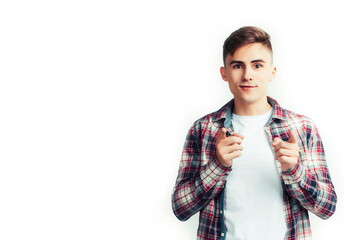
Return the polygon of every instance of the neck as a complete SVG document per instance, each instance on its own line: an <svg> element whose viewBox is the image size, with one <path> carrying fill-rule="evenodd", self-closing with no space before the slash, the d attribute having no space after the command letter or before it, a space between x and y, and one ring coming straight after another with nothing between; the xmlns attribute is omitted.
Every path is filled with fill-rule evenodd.
<svg viewBox="0 0 344 240"><path fill-rule="evenodd" d="M238 101L234 99L234 104L233 113L242 116L249 116L262 115L266 113L272 108L270 104L268 102L266 97L264 101L253 103L244 103L240 101Z"/></svg>

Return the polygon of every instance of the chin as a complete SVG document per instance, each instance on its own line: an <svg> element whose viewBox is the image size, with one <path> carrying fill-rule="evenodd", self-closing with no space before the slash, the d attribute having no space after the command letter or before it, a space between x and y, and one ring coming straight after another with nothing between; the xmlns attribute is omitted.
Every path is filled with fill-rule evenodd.
<svg viewBox="0 0 344 240"><path fill-rule="evenodd" d="M240 95L242 96L240 96L235 97L234 95L234 98L239 100L241 102L245 104L252 104L256 103L260 101L262 97L254 96L244 96Z"/></svg>

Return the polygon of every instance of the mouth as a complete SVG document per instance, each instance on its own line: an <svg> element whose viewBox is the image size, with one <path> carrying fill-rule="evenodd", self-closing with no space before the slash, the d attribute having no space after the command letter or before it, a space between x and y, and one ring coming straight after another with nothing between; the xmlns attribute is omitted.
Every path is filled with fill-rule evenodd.
<svg viewBox="0 0 344 240"><path fill-rule="evenodd" d="M240 85L239 87L244 90L248 90L256 88L258 86L244 85Z"/></svg>

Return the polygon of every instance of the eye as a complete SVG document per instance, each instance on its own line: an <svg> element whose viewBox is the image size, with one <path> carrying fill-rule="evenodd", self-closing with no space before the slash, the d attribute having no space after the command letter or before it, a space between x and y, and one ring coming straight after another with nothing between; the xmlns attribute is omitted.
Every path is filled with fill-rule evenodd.
<svg viewBox="0 0 344 240"><path fill-rule="evenodd" d="M254 65L254 68L259 68L263 67L263 65L259 63L258 63Z"/></svg>
<svg viewBox="0 0 344 240"><path fill-rule="evenodd" d="M237 64L233 65L233 68L236 69L240 69L241 67L241 65L240 64Z"/></svg>

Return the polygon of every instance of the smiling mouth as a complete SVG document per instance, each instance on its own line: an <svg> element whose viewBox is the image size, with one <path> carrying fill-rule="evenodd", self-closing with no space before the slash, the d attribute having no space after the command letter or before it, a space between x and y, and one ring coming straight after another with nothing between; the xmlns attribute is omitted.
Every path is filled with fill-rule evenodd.
<svg viewBox="0 0 344 240"><path fill-rule="evenodd" d="M249 86L243 85L239 87L242 89L252 89L257 87L255 86Z"/></svg>

